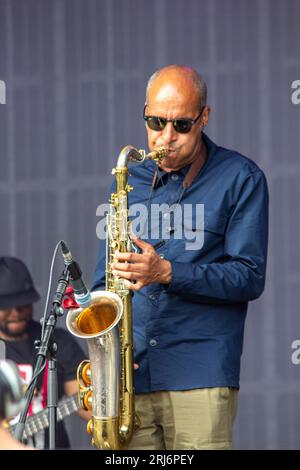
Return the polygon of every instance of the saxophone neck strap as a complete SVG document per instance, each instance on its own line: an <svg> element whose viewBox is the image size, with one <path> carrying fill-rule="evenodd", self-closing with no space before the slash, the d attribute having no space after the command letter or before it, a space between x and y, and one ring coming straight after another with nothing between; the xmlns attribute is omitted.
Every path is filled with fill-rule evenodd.
<svg viewBox="0 0 300 470"><path fill-rule="evenodd" d="M202 139L200 151L197 158L193 161L183 181L182 185L184 189L185 190L189 188L201 170L203 166L207 159L207 149L205 144ZM154 174L151 187L152 187L152 189L155 187L158 180L158 171L156 170Z"/></svg>
<svg viewBox="0 0 300 470"><path fill-rule="evenodd" d="M186 189L190 187L202 168L207 159L207 151L205 143L204 143L202 139L200 151L198 156L192 163L186 175L182 184L183 184L183 188Z"/></svg>

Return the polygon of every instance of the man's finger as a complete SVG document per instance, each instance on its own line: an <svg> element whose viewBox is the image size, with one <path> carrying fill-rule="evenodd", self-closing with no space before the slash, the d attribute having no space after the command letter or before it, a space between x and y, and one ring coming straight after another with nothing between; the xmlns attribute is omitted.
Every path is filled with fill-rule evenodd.
<svg viewBox="0 0 300 470"><path fill-rule="evenodd" d="M117 271L132 272L139 272L143 271L143 269L144 265L141 263L115 262L112 265L112 269Z"/></svg>
<svg viewBox="0 0 300 470"><path fill-rule="evenodd" d="M130 252L123 253L119 252L116 252L115 255L115 259L118 260L132 262L141 262L143 258L141 254Z"/></svg>
<svg viewBox="0 0 300 470"><path fill-rule="evenodd" d="M153 249L153 246L149 243L148 243L143 240L136 238L135 238L132 240L134 244L135 244L140 248L143 250L152 249Z"/></svg>
<svg viewBox="0 0 300 470"><path fill-rule="evenodd" d="M143 277L141 273L135 272L126 272L114 270L112 272L113 275L124 279L133 280L141 279Z"/></svg>
<svg viewBox="0 0 300 470"><path fill-rule="evenodd" d="M127 280L124 280L124 285L128 288L133 291L139 291L144 285L143 283L139 281L140 282L133 283Z"/></svg>

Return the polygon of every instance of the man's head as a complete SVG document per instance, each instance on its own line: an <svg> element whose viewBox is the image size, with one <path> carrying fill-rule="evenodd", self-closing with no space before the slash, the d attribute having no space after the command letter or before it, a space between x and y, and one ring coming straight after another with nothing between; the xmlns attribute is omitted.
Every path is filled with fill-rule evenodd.
<svg viewBox="0 0 300 470"><path fill-rule="evenodd" d="M186 130L184 124L181 126L171 122L160 122L162 129L157 129L157 121L154 119L155 129L148 127L153 123L146 122L148 137L148 145L151 151L161 146L166 147L169 151L169 155L162 162L161 167L166 171L171 171L180 169L193 161L199 155L201 144L201 131L207 125L210 111L210 109L206 104L206 85L202 77L194 70L187 67L176 65L170 65L159 70L150 77L147 87L145 109L144 115L156 117L169 120L184 119L195 121L191 126L189 132L183 133L179 131Z"/></svg>
<svg viewBox="0 0 300 470"><path fill-rule="evenodd" d="M26 333L28 323L32 317L32 303L39 299L39 295L36 290L33 283L32 278L25 264L19 259L11 257L0 257L0 334L3 338L8 340L21 339Z"/></svg>

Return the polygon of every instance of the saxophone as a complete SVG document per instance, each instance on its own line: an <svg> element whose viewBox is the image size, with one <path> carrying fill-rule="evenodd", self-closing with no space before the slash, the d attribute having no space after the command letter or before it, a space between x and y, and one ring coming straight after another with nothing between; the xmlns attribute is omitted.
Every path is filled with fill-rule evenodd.
<svg viewBox="0 0 300 470"><path fill-rule="evenodd" d="M138 150L131 146L125 146L119 155L116 166L112 171L116 178L116 193L111 193L110 209L106 219L106 290L91 292L92 302L88 308L81 308L71 309L68 313L66 322L68 330L75 336L87 339L90 360L82 362L77 369L78 395L79 403L85 410L92 410L92 417L87 426L87 430L92 436L92 443L96 448L109 450L122 449L127 447L135 430L139 428L139 419L135 412L133 374L133 347L132 304L131 293L124 284L124 280L113 275L111 267L117 250L121 252L133 251L129 233L128 208L128 193L133 189L128 183L128 162L134 162L138 163L150 159L158 163L169 153L166 149L160 148L147 154L144 150Z"/></svg>

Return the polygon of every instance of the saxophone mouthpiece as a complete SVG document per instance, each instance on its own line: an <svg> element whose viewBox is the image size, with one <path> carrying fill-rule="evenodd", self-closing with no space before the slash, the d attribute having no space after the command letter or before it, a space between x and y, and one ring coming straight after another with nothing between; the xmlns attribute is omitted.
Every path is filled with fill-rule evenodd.
<svg viewBox="0 0 300 470"><path fill-rule="evenodd" d="M163 147L160 147L153 151L148 154L146 158L148 159L148 158L153 160L157 162L158 163L160 163L164 157L165 158L168 155L169 151L169 150Z"/></svg>

